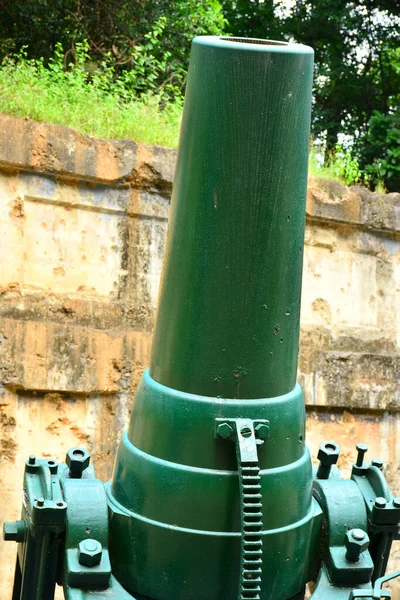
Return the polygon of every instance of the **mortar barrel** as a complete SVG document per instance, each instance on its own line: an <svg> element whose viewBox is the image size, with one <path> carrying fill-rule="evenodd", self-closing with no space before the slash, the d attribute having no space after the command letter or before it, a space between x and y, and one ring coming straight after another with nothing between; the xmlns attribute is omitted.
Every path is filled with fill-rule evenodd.
<svg viewBox="0 0 400 600"><path fill-rule="evenodd" d="M169 227L150 366L151 376L161 384L185 392L214 397L245 399L275 397L289 392L295 386L299 338L300 307L313 63L313 50L304 45L237 38L199 37L193 42L171 207Z"/></svg>

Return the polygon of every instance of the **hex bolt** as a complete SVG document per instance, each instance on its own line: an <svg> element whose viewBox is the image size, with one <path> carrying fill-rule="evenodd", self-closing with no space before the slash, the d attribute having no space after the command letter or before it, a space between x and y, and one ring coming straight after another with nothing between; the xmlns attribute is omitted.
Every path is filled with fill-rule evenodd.
<svg viewBox="0 0 400 600"><path fill-rule="evenodd" d="M25 541L26 533L26 525L24 520L20 520L13 522L5 522L3 525L3 537L4 541L10 541L21 542Z"/></svg>
<svg viewBox="0 0 400 600"><path fill-rule="evenodd" d="M340 453L340 447L335 443L331 441L327 441L321 444L317 457L321 461L317 471L317 479L328 479L329 477L332 465L336 464Z"/></svg>
<svg viewBox="0 0 400 600"><path fill-rule="evenodd" d="M356 529L351 530L351 535L353 539L358 541L362 541L365 539L366 533L361 529L356 528Z"/></svg>
<svg viewBox="0 0 400 600"><path fill-rule="evenodd" d="M70 478L81 478L83 473L90 464L90 455L85 449L81 448L72 448L67 452L66 459L66 463L69 468L69 472Z"/></svg>
<svg viewBox="0 0 400 600"><path fill-rule="evenodd" d="M364 443L360 443L356 445L357 453L356 466L361 467L363 466L364 458L364 456L368 450L368 446Z"/></svg>
<svg viewBox="0 0 400 600"><path fill-rule="evenodd" d="M268 438L269 434L269 427L267 423L260 423L255 426L255 433L256 437L262 440L264 440Z"/></svg>
<svg viewBox="0 0 400 600"><path fill-rule="evenodd" d="M384 463L382 462L384 461L379 458L373 458L371 462L371 466L373 466L381 470L383 470Z"/></svg>
<svg viewBox="0 0 400 600"><path fill-rule="evenodd" d="M80 542L78 546L78 559L80 564L89 567L93 567L99 565L101 561L102 555L102 544L94 539L87 539Z"/></svg>
<svg viewBox="0 0 400 600"><path fill-rule="evenodd" d="M36 500L36 506L41 507L43 507L45 503L45 500L41 497Z"/></svg>
<svg viewBox="0 0 400 600"><path fill-rule="evenodd" d="M376 508L382 509L386 508L387 504L387 500L385 498L381 497L377 497L374 504Z"/></svg>
<svg viewBox="0 0 400 600"><path fill-rule="evenodd" d="M225 422L224 423L220 423L217 428L217 435L222 438L225 439L230 437L233 433L233 429L229 423Z"/></svg>
<svg viewBox="0 0 400 600"><path fill-rule="evenodd" d="M351 562L357 562L360 558L361 554L368 548L369 544L369 538L366 532L361 529L356 528L350 530L346 532L345 540L346 554L346 559Z"/></svg>
<svg viewBox="0 0 400 600"><path fill-rule="evenodd" d="M394 497L393 500L393 506L396 508L400 508L400 497Z"/></svg>

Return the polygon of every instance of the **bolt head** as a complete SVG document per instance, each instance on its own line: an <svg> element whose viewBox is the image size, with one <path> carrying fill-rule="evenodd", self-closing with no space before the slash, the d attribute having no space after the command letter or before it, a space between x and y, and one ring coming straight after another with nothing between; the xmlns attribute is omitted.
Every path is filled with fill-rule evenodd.
<svg viewBox="0 0 400 600"><path fill-rule="evenodd" d="M220 437L225 439L230 437L233 433L233 429L229 423L224 422L226 423L220 423L217 428L217 435Z"/></svg>
<svg viewBox="0 0 400 600"><path fill-rule="evenodd" d="M26 533L26 525L24 520L20 520L13 522L4 522L3 527L3 537L4 541L10 541L21 542L25 541Z"/></svg>
<svg viewBox="0 0 400 600"><path fill-rule="evenodd" d="M400 497L394 497L393 500L393 506L396 508L400 508Z"/></svg>
<svg viewBox="0 0 400 600"><path fill-rule="evenodd" d="M368 450L368 445L364 443L358 443L356 446L357 451L362 453L366 453Z"/></svg>
<svg viewBox="0 0 400 600"><path fill-rule="evenodd" d="M368 549L369 543L369 538L366 532L361 529L356 528L350 530L346 532L345 539L345 546L347 551L346 556L350 561L357 562L362 552Z"/></svg>
<svg viewBox="0 0 400 600"><path fill-rule="evenodd" d="M359 541L363 541L365 539L366 535L366 533L361 529L356 528L351 530L350 531L352 539Z"/></svg>
<svg viewBox="0 0 400 600"><path fill-rule="evenodd" d="M101 543L96 540L92 539L87 539L80 542L78 548L78 559L80 564L88 567L92 567L96 566L101 563L102 551L102 547Z"/></svg>
<svg viewBox="0 0 400 600"><path fill-rule="evenodd" d="M378 508L383 509L385 508L387 504L387 500L385 498L381 497L377 497L375 501L375 507Z"/></svg>
<svg viewBox="0 0 400 600"><path fill-rule="evenodd" d="M90 460L90 454L85 449L81 448L72 448L67 452L66 459L66 463L69 468L70 472L70 476L74 478L80 478L84 470L89 466Z"/></svg>
<svg viewBox="0 0 400 600"><path fill-rule="evenodd" d="M269 427L267 423L260 423L255 426L255 431L256 437L262 440L264 440L268 438L269 434Z"/></svg>
<svg viewBox="0 0 400 600"><path fill-rule="evenodd" d="M3 537L4 541L16 541L17 539L17 526L16 522L5 522L3 525Z"/></svg>
<svg viewBox="0 0 400 600"><path fill-rule="evenodd" d="M340 451L340 447L334 442L330 441L325 441L327 442L322 443L319 450L317 457L321 462L325 466L330 466L336 463L338 459Z"/></svg>
<svg viewBox="0 0 400 600"><path fill-rule="evenodd" d="M373 466L381 470L382 470L384 465L383 464L383 460L382 460L379 458L373 458L371 462L371 466Z"/></svg>

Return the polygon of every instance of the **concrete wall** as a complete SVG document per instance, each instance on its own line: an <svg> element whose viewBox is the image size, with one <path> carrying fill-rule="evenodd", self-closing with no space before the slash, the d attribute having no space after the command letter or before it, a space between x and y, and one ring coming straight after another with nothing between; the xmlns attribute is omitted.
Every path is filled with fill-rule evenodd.
<svg viewBox="0 0 400 600"><path fill-rule="evenodd" d="M0 124L0 519L17 519L20 510L23 464L29 454L62 458L71 445L85 445L91 450L98 477L109 478L117 441L128 420L132 393L148 361L162 259L176 151L155 147L140 146L131 141L105 142L84 137L71 130L2 116ZM369 441L372 455L384 458L386 472L395 491L400 495L400 448L397 444L400 403L400 194L378 195L356 188L346 188L335 183L311 180L309 185L302 310L302 332L299 379L304 388L309 417L308 441L315 458L319 442L332 438L342 446L341 466L349 471L357 441ZM0 565L1 597L9 598L15 547L0 541Z"/></svg>

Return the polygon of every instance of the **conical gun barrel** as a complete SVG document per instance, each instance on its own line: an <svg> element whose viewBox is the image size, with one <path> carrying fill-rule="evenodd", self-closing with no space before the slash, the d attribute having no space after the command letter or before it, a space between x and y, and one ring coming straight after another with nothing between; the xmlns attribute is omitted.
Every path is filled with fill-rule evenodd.
<svg viewBox="0 0 400 600"><path fill-rule="evenodd" d="M231 398L255 398L277 396L290 391L295 385L298 349L300 305L313 61L313 51L305 46L258 40L204 37L195 39L193 43L170 216L170 222L150 369L153 378L164 385L186 392Z"/></svg>

